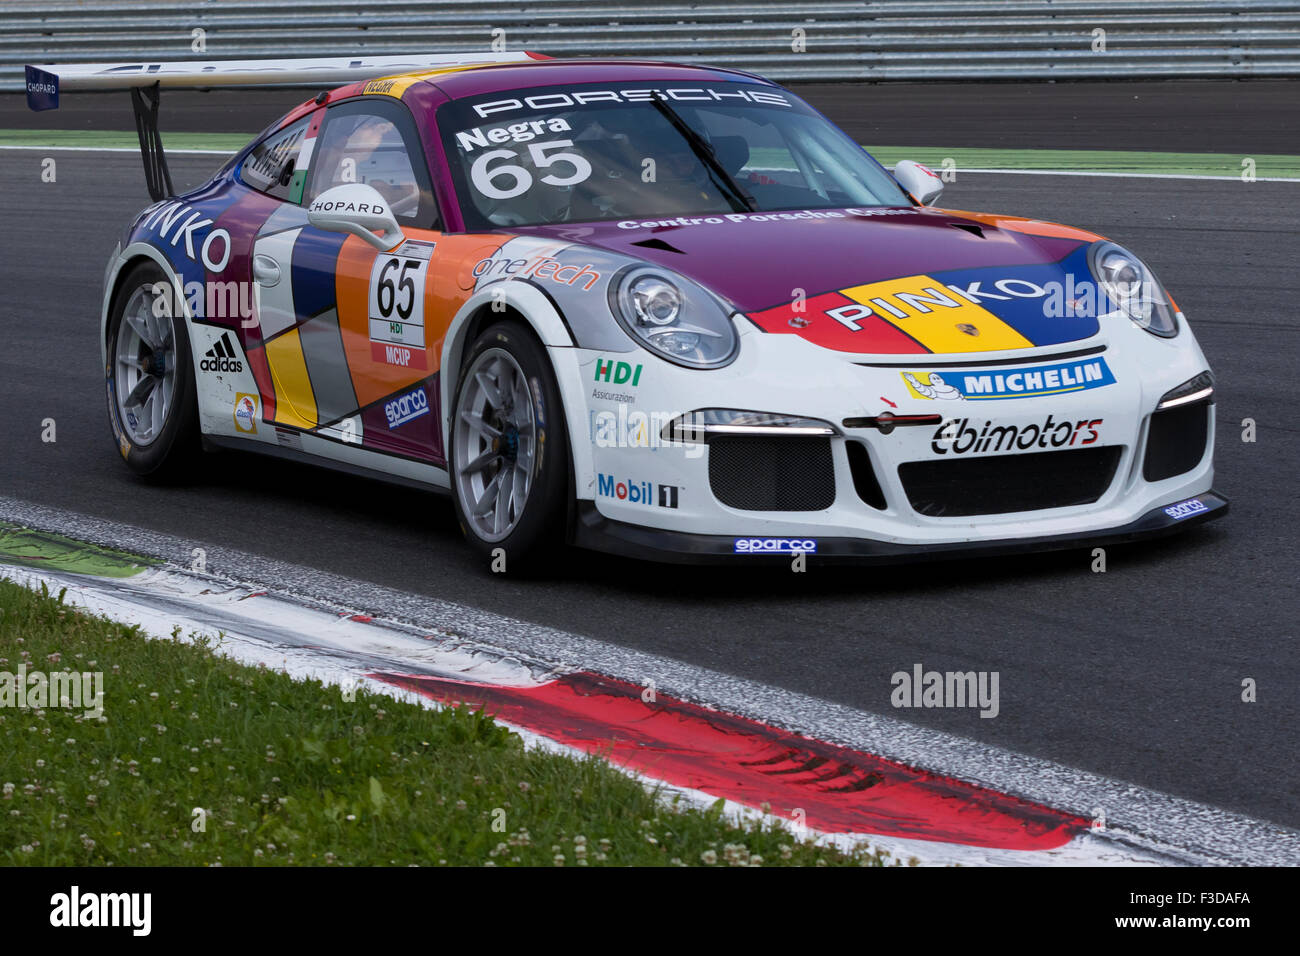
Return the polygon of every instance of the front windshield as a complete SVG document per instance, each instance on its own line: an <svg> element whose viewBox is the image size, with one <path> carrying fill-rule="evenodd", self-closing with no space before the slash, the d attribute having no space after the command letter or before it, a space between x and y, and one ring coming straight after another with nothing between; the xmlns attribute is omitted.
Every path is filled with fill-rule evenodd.
<svg viewBox="0 0 1300 956"><path fill-rule="evenodd" d="M467 230L552 223L642 219L699 214L911 205L902 190L861 148L789 92L753 83L711 83L704 86L647 88L645 84L609 83L526 89L452 101L440 107L437 116Z"/></svg>

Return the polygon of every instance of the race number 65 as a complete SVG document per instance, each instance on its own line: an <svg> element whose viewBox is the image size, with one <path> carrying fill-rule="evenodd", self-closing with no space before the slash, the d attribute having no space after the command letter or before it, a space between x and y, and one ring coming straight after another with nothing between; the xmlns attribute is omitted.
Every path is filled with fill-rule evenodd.
<svg viewBox="0 0 1300 956"><path fill-rule="evenodd" d="M409 319L415 304L416 290L415 283L407 273L414 268L417 274L424 263L419 260L390 258L381 269L376 287L376 303L380 315L386 318L391 316L395 302L398 315L403 320ZM400 269L395 286L391 273L398 269L400 262ZM405 296L404 303L396 301L399 292Z"/></svg>
<svg viewBox="0 0 1300 956"><path fill-rule="evenodd" d="M533 177L526 168L515 163L503 162L489 169L490 164L498 160L514 160L519 156L516 150L501 149L485 152L477 158L471 168L471 179L475 189L483 195L493 199L510 199L527 191L533 186ZM582 155L571 152L549 152L574 145L571 140L557 140L546 142L529 144L528 151L535 169L546 169L557 163L567 163L574 171L568 176L549 175L540 177L540 182L554 186L571 186L585 181L592 173L592 166ZM505 178L509 183L505 186L498 185L498 180Z"/></svg>

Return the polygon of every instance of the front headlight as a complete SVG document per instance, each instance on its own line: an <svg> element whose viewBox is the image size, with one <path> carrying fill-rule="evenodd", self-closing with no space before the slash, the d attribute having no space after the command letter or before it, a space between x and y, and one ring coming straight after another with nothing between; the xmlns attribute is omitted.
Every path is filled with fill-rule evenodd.
<svg viewBox="0 0 1300 956"><path fill-rule="evenodd" d="M688 367L715 368L728 364L734 357L738 341L733 325L722 307L699 287L678 278L672 278L654 267L634 266L626 269L610 284L610 307L624 329L653 352L668 360Z"/></svg>
<svg viewBox="0 0 1300 956"><path fill-rule="evenodd" d="M831 437L841 434L835 426L825 421L794 415L731 409L707 408L695 410L679 416L666 424L661 431L661 437L670 441L693 443L708 442L713 438L738 436L799 438L818 437Z"/></svg>
<svg viewBox="0 0 1300 956"><path fill-rule="evenodd" d="M1164 337L1174 337L1178 332L1175 309L1164 290L1151 271L1142 261L1119 245L1108 241L1094 243L1089 252L1089 265L1101 293L1109 299L1113 308L1125 314L1133 321L1153 334ZM1100 312L1106 313L1112 309L1100 308Z"/></svg>
<svg viewBox="0 0 1300 956"><path fill-rule="evenodd" d="M1157 406L1157 411L1213 399L1215 387L1215 382L1212 372L1206 370L1164 394Z"/></svg>

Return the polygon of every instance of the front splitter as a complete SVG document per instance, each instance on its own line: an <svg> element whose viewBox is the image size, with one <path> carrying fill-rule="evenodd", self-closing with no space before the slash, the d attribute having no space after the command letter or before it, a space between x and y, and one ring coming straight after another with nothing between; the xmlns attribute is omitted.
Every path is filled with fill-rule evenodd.
<svg viewBox="0 0 1300 956"><path fill-rule="evenodd" d="M816 541L816 552L807 552L809 563L896 564L1072 549L1077 547L1114 545L1162 537L1221 517L1229 511L1229 500L1211 490L1195 496L1205 509L1184 517L1174 517L1165 512L1170 505L1157 506L1130 523L1109 528L1052 535L914 545L863 538L806 536ZM779 560L789 562L794 551L736 553L736 542L750 536L698 534L649 528L612 520L599 513L593 501L578 501L573 543L578 546L626 556L669 563L710 564ZM792 535L757 535L752 536L763 540L790 539Z"/></svg>

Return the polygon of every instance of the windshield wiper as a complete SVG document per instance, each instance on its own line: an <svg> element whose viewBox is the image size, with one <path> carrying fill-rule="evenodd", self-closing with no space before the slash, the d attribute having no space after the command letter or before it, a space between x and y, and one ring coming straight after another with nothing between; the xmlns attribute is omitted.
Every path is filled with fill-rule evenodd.
<svg viewBox="0 0 1300 956"><path fill-rule="evenodd" d="M719 189L728 195L728 200L736 211L757 211L757 205L753 197L740 186L736 181L720 164L711 145L674 110L662 99L655 97L650 100L653 105L673 126L686 141L692 151L706 166Z"/></svg>

